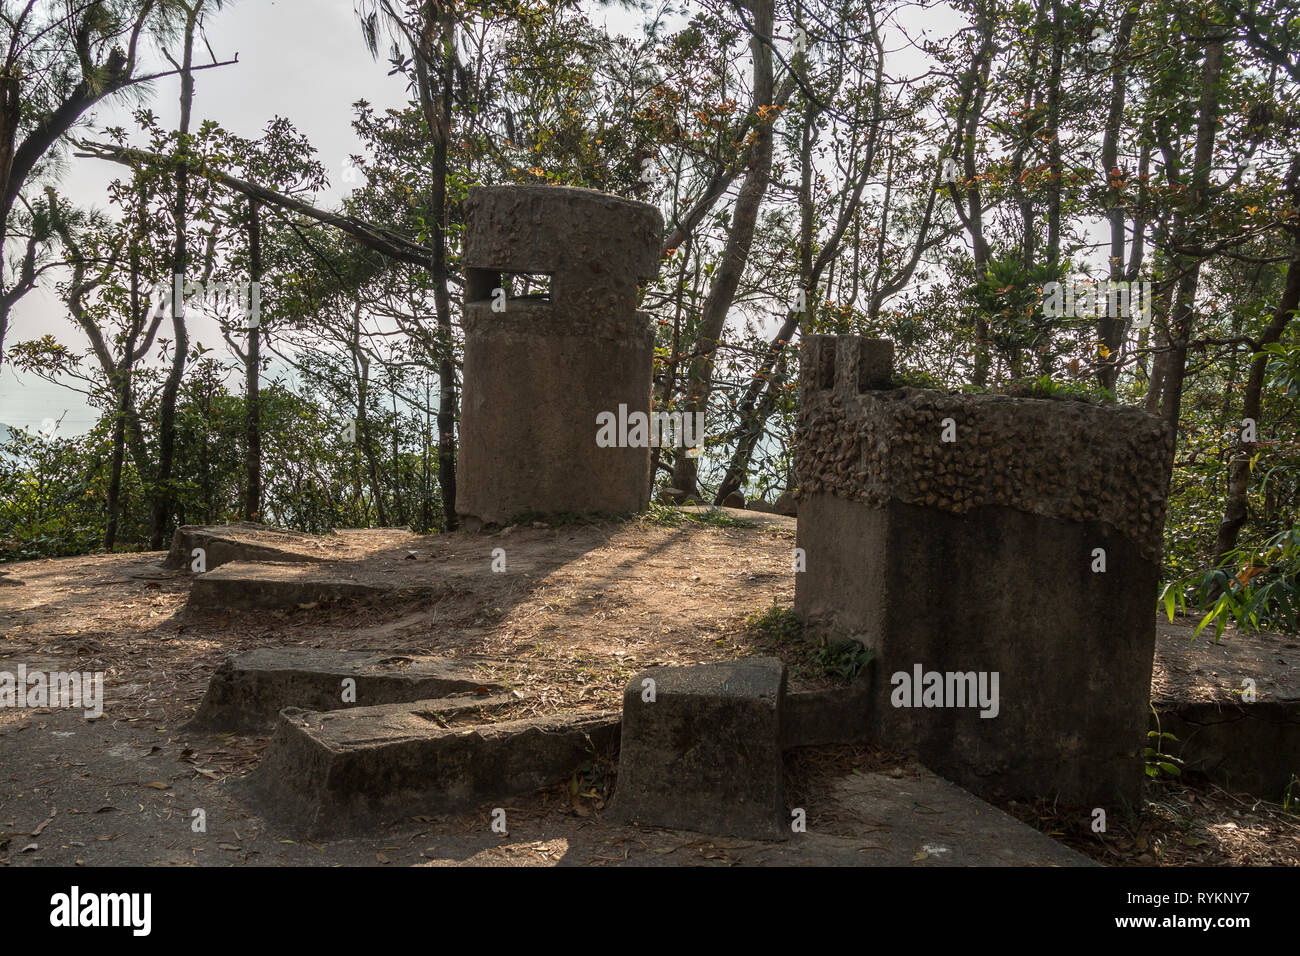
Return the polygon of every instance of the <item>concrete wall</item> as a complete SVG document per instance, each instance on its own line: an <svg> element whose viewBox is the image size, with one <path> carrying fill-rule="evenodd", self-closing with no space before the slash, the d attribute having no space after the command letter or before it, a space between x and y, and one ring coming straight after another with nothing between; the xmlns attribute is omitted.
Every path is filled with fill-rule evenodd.
<svg viewBox="0 0 1300 956"><path fill-rule="evenodd" d="M868 700L873 732L882 745L916 752L932 769L979 793L1020 798L1050 797L1068 804L1110 807L1139 799L1155 636L1154 607L1171 440L1163 423L1139 410L1063 401L956 395L906 388L872 387L887 381L888 345L849 336L810 336L804 344L801 418L797 459L799 498L798 545L806 551L807 570L796 577L796 610L812 625L835 635L857 637L876 651ZM978 707L895 707L892 676L922 672L998 673L998 714L982 718ZM953 419L956 441L943 442L944 419ZM1096 549L1105 551L1105 572L1095 572Z"/></svg>
<svg viewBox="0 0 1300 956"><path fill-rule="evenodd" d="M457 510L468 522L502 523L526 513L632 512L644 509L650 494L649 448L598 448L597 417L601 412L650 412L653 331L649 315L637 311L638 285L656 274L663 221L654 207L590 190L564 187L505 186L472 188L466 203L467 230L463 262L466 269L465 356L457 481ZM504 311L493 311L493 292L506 272L549 276L549 298L507 299Z"/></svg>

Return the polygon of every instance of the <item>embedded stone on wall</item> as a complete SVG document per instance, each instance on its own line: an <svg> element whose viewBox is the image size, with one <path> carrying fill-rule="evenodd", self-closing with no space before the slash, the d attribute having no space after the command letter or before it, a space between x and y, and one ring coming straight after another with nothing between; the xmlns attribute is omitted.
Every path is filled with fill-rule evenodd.
<svg viewBox="0 0 1300 956"><path fill-rule="evenodd" d="M1159 552L1165 509L1165 485L1174 440L1164 422L1141 409L1052 399L1025 399L993 394L961 395L907 387L888 388L892 344L853 336L810 335L804 343L796 475L800 499L822 492L875 505L891 499L958 514L990 504L1048 517L1105 522L1124 534L1150 558Z"/></svg>
<svg viewBox="0 0 1300 956"><path fill-rule="evenodd" d="M663 224L659 212L652 206L587 189L549 186L472 187L465 203L465 351L457 481L457 512L469 523L503 523L524 515L641 511L647 506L651 487L649 444L602 448L597 442L597 418L605 413L621 418L649 414L654 333L649 314L637 311L638 286L656 275Z"/></svg>
<svg viewBox="0 0 1300 956"><path fill-rule="evenodd" d="M955 394L890 385L891 345L854 336L811 336L804 341L801 371L801 417L796 451L799 504L798 543L806 555L806 570L796 576L796 609L806 621L828 633L858 638L877 653L870 692L870 724L882 745L913 750L933 769L979 793L1110 807L1139 799L1155 635L1153 610L1173 438L1162 421L1141 410L1063 400Z"/></svg>

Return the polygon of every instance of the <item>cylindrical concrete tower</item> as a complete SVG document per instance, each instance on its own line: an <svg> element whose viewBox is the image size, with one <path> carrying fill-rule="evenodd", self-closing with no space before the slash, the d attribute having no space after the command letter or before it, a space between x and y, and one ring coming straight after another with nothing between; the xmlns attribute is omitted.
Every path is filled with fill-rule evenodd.
<svg viewBox="0 0 1300 956"><path fill-rule="evenodd" d="M599 416L649 416L654 333L649 314L636 311L638 284L656 275L663 223L655 207L588 189L546 186L472 187L465 204L465 350L457 483L457 511L468 523L503 523L527 514L635 512L647 506L651 484L649 443L604 448L597 444Z"/></svg>

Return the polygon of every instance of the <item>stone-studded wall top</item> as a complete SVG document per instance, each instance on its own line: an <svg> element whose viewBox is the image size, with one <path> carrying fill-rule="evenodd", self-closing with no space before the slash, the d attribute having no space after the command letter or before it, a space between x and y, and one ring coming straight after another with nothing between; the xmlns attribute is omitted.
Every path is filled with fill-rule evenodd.
<svg viewBox="0 0 1300 956"><path fill-rule="evenodd" d="M1050 399L1026 399L997 395L951 395L935 391L887 385L892 363L892 343L853 336L807 335L801 351L801 411L796 450L796 477L799 497L821 492L874 504L895 500L961 514L983 505L998 505L1055 518L1104 521L1133 541L1149 559L1159 555L1174 438L1163 421L1141 409Z"/></svg>

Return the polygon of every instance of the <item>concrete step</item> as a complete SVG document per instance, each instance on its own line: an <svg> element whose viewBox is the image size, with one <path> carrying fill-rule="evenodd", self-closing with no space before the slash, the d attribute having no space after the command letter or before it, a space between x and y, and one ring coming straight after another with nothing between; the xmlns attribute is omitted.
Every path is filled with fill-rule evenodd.
<svg viewBox="0 0 1300 956"><path fill-rule="evenodd" d="M227 657L212 678L197 713L185 727L188 731L254 733L272 729L281 710L289 706L321 712L350 707L407 702L467 693L485 696L506 691L503 685L486 681L470 664L429 656L411 656L297 647L267 647ZM344 680L353 680L354 702L344 701Z"/></svg>
<svg viewBox="0 0 1300 956"><path fill-rule="evenodd" d="M352 831L411 816L454 813L561 782L583 764L607 755L616 744L620 726L617 710L448 727L442 724L473 702L455 698L435 700L316 713L291 708L284 710L263 760L254 772L232 785L238 795L260 813L286 829L314 837Z"/></svg>

